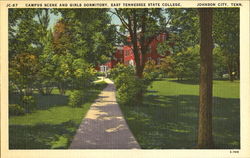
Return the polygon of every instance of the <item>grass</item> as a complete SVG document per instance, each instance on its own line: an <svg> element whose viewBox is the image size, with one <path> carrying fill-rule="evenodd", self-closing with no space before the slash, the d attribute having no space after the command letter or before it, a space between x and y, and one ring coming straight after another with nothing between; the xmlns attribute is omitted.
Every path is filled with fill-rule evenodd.
<svg viewBox="0 0 250 158"><path fill-rule="evenodd" d="M171 79L164 79L162 80L154 81L152 87L148 88L148 92L145 94L143 106L121 106L123 112L131 130L142 148L147 149L191 149L196 146L197 138L198 111L199 93L199 87L198 83L187 81L179 81ZM213 111L213 131L215 146L215 148L222 149L240 149L240 110L239 87L239 81L232 82L228 81L219 81L217 80L213 82L213 100L214 104Z"/></svg>
<svg viewBox="0 0 250 158"><path fill-rule="evenodd" d="M32 113L28 113L22 116L9 116L9 148L12 149L64 149L68 148L75 134L78 127L93 101L97 98L98 95L101 91L107 84L103 82L98 82L88 93L88 98L82 106L82 107L73 108L67 105L68 96L69 92L66 93L66 95L62 95L58 94L58 90L55 89L51 95L43 96L35 93L35 97L37 101L37 107ZM17 96L13 95L10 95L10 103L17 103Z"/></svg>

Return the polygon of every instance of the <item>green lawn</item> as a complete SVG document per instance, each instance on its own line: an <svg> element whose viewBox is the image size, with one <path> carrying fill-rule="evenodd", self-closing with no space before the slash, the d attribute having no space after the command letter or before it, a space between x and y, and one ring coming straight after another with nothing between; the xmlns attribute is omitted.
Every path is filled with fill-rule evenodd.
<svg viewBox="0 0 250 158"><path fill-rule="evenodd" d="M95 85L93 89L90 90L88 94L88 98L85 103L81 107L77 108L73 108L67 105L68 92L66 95L62 95L58 94L58 90L54 90L52 95L44 96L36 94L37 102L38 106L37 106L36 110L31 113L26 114L22 116L10 116L9 121L9 149L54 149L58 148L63 149L68 148L77 129L84 116L92 103L97 97L100 92L106 85L103 81ZM15 103L16 96L10 95L10 103Z"/></svg>
<svg viewBox="0 0 250 158"><path fill-rule="evenodd" d="M131 130L142 148L147 149L187 149L196 147L197 137L197 132L198 116L199 86L196 82L184 81L180 82L172 79L162 79L164 80L154 81L152 85L148 90L144 98L144 106L121 106L123 112ZM232 82L228 81L216 81L213 82L214 109L213 107L213 130L214 140L216 148L220 148L225 149L229 148L236 149L240 149L240 110L239 87L239 81Z"/></svg>

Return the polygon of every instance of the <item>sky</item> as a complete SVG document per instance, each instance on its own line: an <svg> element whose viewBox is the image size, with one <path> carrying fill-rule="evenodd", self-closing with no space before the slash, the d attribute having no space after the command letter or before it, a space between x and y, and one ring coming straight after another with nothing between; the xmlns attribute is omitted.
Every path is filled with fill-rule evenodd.
<svg viewBox="0 0 250 158"><path fill-rule="evenodd" d="M61 17L61 15L50 14L50 18L49 27L48 25L49 29L53 29L53 28L56 23Z"/></svg>

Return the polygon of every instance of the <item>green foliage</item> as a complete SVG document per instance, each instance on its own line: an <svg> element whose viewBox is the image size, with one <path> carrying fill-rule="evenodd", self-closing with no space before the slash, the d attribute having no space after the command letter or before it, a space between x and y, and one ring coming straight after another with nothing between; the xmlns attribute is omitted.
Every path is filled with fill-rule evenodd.
<svg viewBox="0 0 250 158"><path fill-rule="evenodd" d="M213 36L215 48L219 47L221 53L213 53L216 55L214 56L215 60L214 67L216 72L214 74L216 78L220 77L222 73L226 73L230 74L231 81L235 77L239 78L240 71L239 52L239 8L232 8L228 9L222 8L217 9L213 9ZM175 54L179 52L183 53L185 51L190 47L196 46L199 42L199 38L200 34L199 29L199 18L198 14L197 9L166 9L166 11L170 20L169 23L169 39L163 43L158 45L157 49L159 53L163 54L168 51L173 52L171 53ZM183 68L183 64L180 64L177 72L181 72L180 74L186 70ZM169 76L174 76L173 74Z"/></svg>
<svg viewBox="0 0 250 158"><path fill-rule="evenodd" d="M190 47L186 49L186 51L181 52L173 54L169 56L167 56L163 59L162 59L160 67L161 71L168 74L169 77L177 77L177 78L182 80L184 78L189 79L193 79L197 80L199 77L199 46L196 45L195 47Z"/></svg>
<svg viewBox="0 0 250 158"><path fill-rule="evenodd" d="M96 75L99 77L100 76L105 76L105 72L97 71Z"/></svg>
<svg viewBox="0 0 250 158"><path fill-rule="evenodd" d="M150 60L146 62L143 74L144 78L143 78L145 85L149 86L153 80L154 81L158 76L159 78L160 72L161 74L159 67L160 66L155 64L157 63L153 60Z"/></svg>
<svg viewBox="0 0 250 158"><path fill-rule="evenodd" d="M221 53L226 62L225 64L227 67L225 69L229 75L231 81L233 81L236 76L239 80L240 74L240 69L239 48L239 35L240 13L239 8L232 8L228 9L222 8L221 8L214 10L213 34L214 40L216 44L220 47L222 53Z"/></svg>
<svg viewBox="0 0 250 158"><path fill-rule="evenodd" d="M47 35L43 36L44 40L43 45L44 47L42 52L39 56L39 64L42 65L39 70L37 75L36 86L41 94L46 94L46 95L50 94L53 88L57 84L55 83L59 81L57 80L56 82L56 78L54 75L56 72L56 66L53 62L52 58L54 54L53 45L52 40L53 42L53 36L51 31L47 32Z"/></svg>
<svg viewBox="0 0 250 158"><path fill-rule="evenodd" d="M219 45L222 49L226 49L227 53L234 53L238 54L239 52L239 19L240 17L239 8L230 8L228 9L222 8L218 9L217 8L214 12L213 34L214 34L215 43Z"/></svg>
<svg viewBox="0 0 250 158"><path fill-rule="evenodd" d="M138 100L137 96L141 91L145 89L144 86L143 80L138 78L135 76L130 76L123 73L124 74L119 75L115 80L115 82L118 87L117 94L118 102L123 105L139 105L142 103Z"/></svg>
<svg viewBox="0 0 250 158"><path fill-rule="evenodd" d="M38 71L39 71L40 67L37 56L33 54L29 53L18 53L20 54L16 54L10 62L9 67L9 73L10 79L12 83L20 93L22 93L26 94L31 93L31 88L34 86L35 82L34 77L35 79Z"/></svg>
<svg viewBox="0 0 250 158"><path fill-rule="evenodd" d="M144 92L146 87L145 84L144 80L139 78L136 75L135 77L135 72L134 68L130 66L126 66L121 64L118 64L115 68L111 69L110 74L111 78L113 79L116 86L117 92L117 98L119 103L123 105L137 105L141 104L140 99L139 101L137 96L141 93L139 92Z"/></svg>
<svg viewBox="0 0 250 158"><path fill-rule="evenodd" d="M88 63L92 63L94 65L98 65L106 62L108 57L110 57L115 48L114 46L116 43L116 38L115 34L116 28L110 24L111 20L109 14L107 13L108 9L84 8L86 9L58 9L67 25L73 25L74 27L78 26L79 37L77 37L77 41L83 41L83 44L77 46L79 47L84 45L84 52L81 52L82 49L78 49L81 53L81 55Z"/></svg>
<svg viewBox="0 0 250 158"><path fill-rule="evenodd" d="M96 72L93 67L98 63L106 62L109 55L113 50L114 41L114 26L107 25L110 21L109 16L107 13L107 9L72 9L68 10L60 9L48 9L10 9L9 16L10 21L9 26L10 60L10 68L9 70L11 87L10 90L28 95L36 88L42 94L47 95L51 93L54 87L58 87L61 93L64 94L67 89L81 89L88 88L96 78ZM54 27L53 31L49 28L50 16L56 14L60 14L61 18ZM88 14L92 16L80 16L84 13Z"/></svg>
<svg viewBox="0 0 250 158"><path fill-rule="evenodd" d="M82 59L75 59L72 64L73 72L73 74L71 82L73 86L72 88L75 89L85 89L91 86L93 82L97 77L97 72L94 68L90 66Z"/></svg>
<svg viewBox="0 0 250 158"><path fill-rule="evenodd" d="M124 73L130 76L135 75L135 71L133 67L131 66L126 66L122 64L118 63L115 68L111 69L109 73L110 73L110 78L114 80L120 75Z"/></svg>
<svg viewBox="0 0 250 158"><path fill-rule="evenodd" d="M80 90L74 90L70 93L69 98L69 100L68 105L72 107L80 107L83 102L83 96L84 92Z"/></svg>
<svg viewBox="0 0 250 158"><path fill-rule="evenodd" d="M139 99L145 92L147 88L151 83L154 79L155 80L159 73L155 64L154 61L150 61L146 63L146 66L143 75L144 75L143 79L139 78L135 75L135 71L134 67L130 66L126 66L122 64L116 64L118 65L114 68L110 70L110 77L113 79L117 89L117 98L119 103L123 105L138 105L142 104L141 100Z"/></svg>
<svg viewBox="0 0 250 158"><path fill-rule="evenodd" d="M52 86L49 81L51 81L51 78L48 79L49 74L53 74L53 72L47 70L51 70L50 64L46 63L43 57L42 57L52 40L51 35L52 33L48 31L48 27L50 19L48 15L52 14L51 9L10 9L9 14L9 18L11 22L9 24L9 51L10 67L9 71L10 75L10 80L15 88L14 90L26 95L33 92L32 91L35 87L40 89L44 86ZM44 79L47 78L47 80Z"/></svg>
<svg viewBox="0 0 250 158"><path fill-rule="evenodd" d="M178 9L175 8L171 9L165 9L168 14L170 20L169 24L170 36L168 43L169 43L173 42L174 44L172 48L171 48L174 53L178 52L182 52L186 50L187 48L198 44L199 42L199 33L200 35L199 28L199 19L197 9L190 8L186 9L187 8L182 8Z"/></svg>
<svg viewBox="0 0 250 158"><path fill-rule="evenodd" d="M10 116L15 115L24 115L25 113L25 109L19 105L17 104L10 104L9 107L9 115L12 115Z"/></svg>
<svg viewBox="0 0 250 158"><path fill-rule="evenodd" d="M21 97L21 106L27 111L25 112L30 112L36 108L36 102L34 97L32 96L25 96L27 95Z"/></svg>
<svg viewBox="0 0 250 158"><path fill-rule="evenodd" d="M83 24L76 20L66 18L66 19L59 21L55 27L55 33L53 45L53 48L56 54L52 55L52 61L56 67L55 74L55 78L58 83L57 85L60 90L61 94L64 94L66 89L85 89L89 87L96 78L96 72L89 62L88 62L86 56L85 56L89 49L87 48L86 43L82 37L83 32L80 27L83 27ZM71 15L72 11L63 13L67 15Z"/></svg>
<svg viewBox="0 0 250 158"><path fill-rule="evenodd" d="M224 53L222 49L218 46L214 48L213 53L213 77L217 79L222 79L223 75L223 74L227 74L228 73L227 66L227 59L225 55L224 57Z"/></svg>
<svg viewBox="0 0 250 158"><path fill-rule="evenodd" d="M175 77L174 71L175 61L171 55L169 56L167 56L162 59L161 60L160 67L159 65L160 71L164 74L166 74L166 76L171 77Z"/></svg>
<svg viewBox="0 0 250 158"><path fill-rule="evenodd" d="M138 39L134 39L134 40L138 40L137 42L142 46L146 45L145 44L141 44L145 41L149 41L153 40L152 37L155 37L161 33L166 31L166 17L163 13L163 9L159 8L132 8L134 9L129 8L123 9L125 8L121 8L117 9L111 9L110 12L115 15L119 18L122 24L123 25L119 26L120 37L124 43L132 43L132 41L128 41L126 34L124 37L124 35L127 30L129 33L133 33L128 29L132 29L134 31L139 30L144 33L139 35L141 36L137 36ZM133 28L130 23L134 23ZM146 51L142 51L142 53L146 53ZM132 34L129 35L132 37Z"/></svg>

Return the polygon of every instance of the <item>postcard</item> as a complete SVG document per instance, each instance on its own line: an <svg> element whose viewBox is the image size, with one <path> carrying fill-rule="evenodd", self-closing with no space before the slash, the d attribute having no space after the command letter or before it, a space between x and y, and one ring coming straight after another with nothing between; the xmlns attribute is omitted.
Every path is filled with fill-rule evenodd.
<svg viewBox="0 0 250 158"><path fill-rule="evenodd" d="M250 117L250 102L249 98L250 88L250 58L249 54L250 2L245 0L192 0L122 1L35 1L1 0L0 21L1 95L1 158L64 157L134 157L138 158L161 157L250 157L250 129L249 125Z"/></svg>

